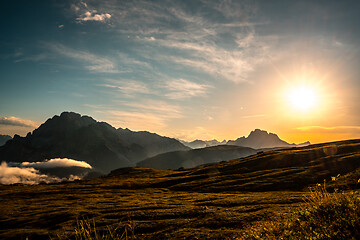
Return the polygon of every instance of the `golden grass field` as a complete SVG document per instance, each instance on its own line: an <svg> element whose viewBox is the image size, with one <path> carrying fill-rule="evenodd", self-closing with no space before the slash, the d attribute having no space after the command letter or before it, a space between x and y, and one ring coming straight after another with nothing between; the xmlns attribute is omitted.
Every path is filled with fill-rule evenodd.
<svg viewBox="0 0 360 240"><path fill-rule="evenodd" d="M249 231L263 231L266 224L280 222L307 206L309 197L312 193L308 191L308 187L326 180L326 190L357 188L357 181L360 176L358 169L360 165L360 139L312 146L298 149L280 150L262 153L245 158L184 170L155 170L143 168L127 168L114 171L107 177L63 183L32 185L0 185L1 212L0 217L0 239L97 239L95 238L76 238L76 231L85 223L99 234L110 232L124 239L242 239L249 236ZM331 177L339 174L335 182Z"/></svg>

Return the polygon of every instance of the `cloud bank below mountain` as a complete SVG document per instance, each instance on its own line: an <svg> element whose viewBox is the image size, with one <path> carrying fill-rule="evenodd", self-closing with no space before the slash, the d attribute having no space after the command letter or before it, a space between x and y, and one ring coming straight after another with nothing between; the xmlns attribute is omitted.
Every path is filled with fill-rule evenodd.
<svg viewBox="0 0 360 240"><path fill-rule="evenodd" d="M80 167L87 168L91 169L92 168L90 164L89 164L84 161L79 161L71 159L65 158L56 158L54 159L46 160L42 162L23 162L19 165L22 167L32 167L38 169L50 168L63 167Z"/></svg>
<svg viewBox="0 0 360 240"><path fill-rule="evenodd" d="M73 167L78 167L92 169L91 165L83 161L77 161L72 159L62 158L56 158L54 159L46 160L42 162L34 162L10 163L2 162L0 166L0 184L28 184L32 185L42 183L52 183L64 181L70 181L77 180L82 178L82 176L70 175L67 177L61 178L41 173L40 170L43 169L49 169Z"/></svg>

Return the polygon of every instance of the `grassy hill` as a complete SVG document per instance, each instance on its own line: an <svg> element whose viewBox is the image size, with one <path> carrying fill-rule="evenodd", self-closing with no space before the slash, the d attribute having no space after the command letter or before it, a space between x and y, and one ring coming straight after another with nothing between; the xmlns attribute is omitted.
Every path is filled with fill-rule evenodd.
<svg viewBox="0 0 360 240"><path fill-rule="evenodd" d="M74 236L76 227L83 226L84 222L100 232L112 229L121 233L125 231L137 239L241 239L242 234L251 226L262 226L263 222L281 220L304 205L304 199L309 193L306 188L310 185L331 180L331 176L341 175L339 182L342 186L345 182L357 182L360 176L360 139L315 145L302 148L278 150L262 153L244 158L186 170L156 170L145 168L124 168L115 170L108 177L66 183L30 186L16 185L8 186L0 185L0 200L2 204L0 219L0 239L47 239L51 236L56 239L67 239ZM330 182L330 187L335 189L337 182ZM351 187L357 187L356 183Z"/></svg>
<svg viewBox="0 0 360 240"><path fill-rule="evenodd" d="M185 151L174 151L161 154L155 156L144 160L137 163L137 166L141 167L145 167L163 170L172 169L177 169L182 167L187 168L195 167L201 165L239 158L248 156L256 154L257 150L251 148L238 146L226 145L220 145L218 146L208 147L204 148L196 149Z"/></svg>

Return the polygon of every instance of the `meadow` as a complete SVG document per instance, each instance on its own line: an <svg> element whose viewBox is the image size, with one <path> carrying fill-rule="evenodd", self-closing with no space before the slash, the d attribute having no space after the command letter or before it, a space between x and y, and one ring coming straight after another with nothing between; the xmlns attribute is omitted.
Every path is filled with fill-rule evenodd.
<svg viewBox="0 0 360 240"><path fill-rule="evenodd" d="M106 235L110 239L281 239L307 239L307 236L299 234L326 223L320 217L329 213L340 214L339 219L350 219L353 226L359 226L359 204L356 188L357 188L360 140L353 140L296 149L279 150L255 155L245 158L190 169L168 170L156 170L145 168L125 168L114 171L108 176L101 178L54 184L26 185L0 185L0 200L2 204L0 218L0 239L103 239ZM334 238L319 234L311 239L347 239L336 235L343 223L333 229ZM312 221L314 226L303 224ZM350 235L354 234L350 225ZM321 210L321 215L316 214Z"/></svg>

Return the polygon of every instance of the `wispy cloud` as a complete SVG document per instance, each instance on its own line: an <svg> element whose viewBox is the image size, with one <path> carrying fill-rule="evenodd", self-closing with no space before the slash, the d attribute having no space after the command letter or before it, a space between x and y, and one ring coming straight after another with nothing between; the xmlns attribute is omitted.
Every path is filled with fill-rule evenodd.
<svg viewBox="0 0 360 240"><path fill-rule="evenodd" d="M163 101L153 100L143 100L136 102L120 102L119 105L127 108L127 110L115 110L111 109L104 112L107 116L107 121L113 125L117 127L128 128L135 130L144 130L157 131L165 128L170 120L182 118L183 114L180 107L176 105L172 105L168 103Z"/></svg>
<svg viewBox="0 0 360 240"><path fill-rule="evenodd" d="M304 131L308 131L315 132L313 131L322 132L332 132L336 133L345 132L356 132L360 133L360 126L335 126L331 127L317 126L305 126L296 128L298 130Z"/></svg>
<svg viewBox="0 0 360 240"><path fill-rule="evenodd" d="M107 73L119 73L119 70L117 69L115 61L105 57L96 55L91 53L87 51L84 51L73 49L58 43L48 43L44 45L50 50L56 53L61 55L78 61L82 63L88 63L86 64L88 65L85 64L85 68L89 70L94 72Z"/></svg>
<svg viewBox="0 0 360 240"><path fill-rule="evenodd" d="M135 50L142 57L172 68L181 67L207 74L218 80L228 80L236 83L250 81L248 77L259 65L268 60L269 50L270 45L266 38L259 37L255 30L255 26L263 23L252 22L249 20L257 11L256 3L249 1L224 1L216 2L201 1L197 3L202 10L195 14L178 2L167 2L166 7L157 2L141 0L126 2L119 4L111 0L101 2L101 11L106 12L111 10L113 27L123 35L136 39L141 46Z"/></svg>
<svg viewBox="0 0 360 240"><path fill-rule="evenodd" d="M177 80L172 80L165 83L163 87L169 90L170 92L165 94L168 98L173 99L180 99L206 95L208 89L212 87L209 85L204 84L200 84L186 80L187 79L175 79Z"/></svg>
<svg viewBox="0 0 360 240"><path fill-rule="evenodd" d="M178 132L172 134L174 138L175 138L186 141L192 141L198 139L206 140L207 139L215 139L215 135L217 135L212 131L211 130L201 126L198 126L191 129L184 129Z"/></svg>
<svg viewBox="0 0 360 240"><path fill-rule="evenodd" d="M252 115L242 116L239 118L255 118L264 117L267 115L263 115L259 114L260 115Z"/></svg>
<svg viewBox="0 0 360 240"><path fill-rule="evenodd" d="M33 121L29 120L27 120L11 116L9 117L0 117L0 125L21 126L19 127L34 127L34 128L39 126L39 124Z"/></svg>
<svg viewBox="0 0 360 240"><path fill-rule="evenodd" d="M121 80L115 81L117 80L111 80L110 83L99 84L99 86L100 86L117 90L128 95L137 94L137 93L146 94L150 92L149 88L148 88L147 84L144 83L139 81L131 80Z"/></svg>
<svg viewBox="0 0 360 240"><path fill-rule="evenodd" d="M108 111L108 115L109 113L111 115L111 119L109 121L117 127L128 128L139 131L140 130L150 130L154 131L156 129L161 129L167 126L164 122L168 119L167 118L158 114L151 113L147 112L127 111Z"/></svg>

